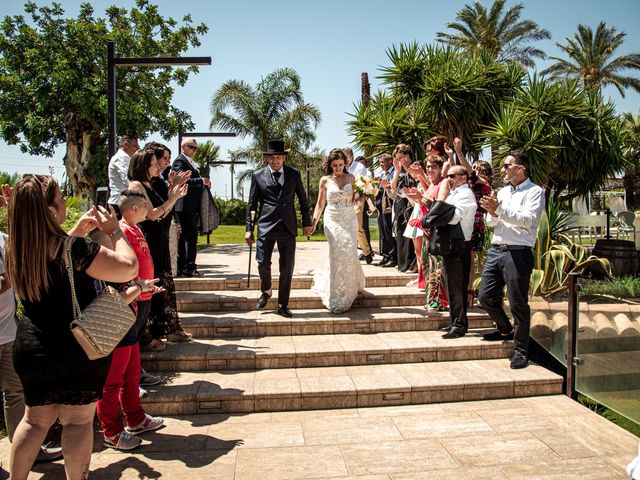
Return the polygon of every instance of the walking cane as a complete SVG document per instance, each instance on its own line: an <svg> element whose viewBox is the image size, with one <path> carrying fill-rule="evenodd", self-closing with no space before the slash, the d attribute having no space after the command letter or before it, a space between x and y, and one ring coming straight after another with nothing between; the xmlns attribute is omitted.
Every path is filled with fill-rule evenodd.
<svg viewBox="0 0 640 480"><path fill-rule="evenodd" d="M251 266L252 254L252 249L253 241L250 245L249 259L248 264L247 289L250 285ZM252 236L253 234L254 222L256 212L251 210L250 215L250 229Z"/></svg>

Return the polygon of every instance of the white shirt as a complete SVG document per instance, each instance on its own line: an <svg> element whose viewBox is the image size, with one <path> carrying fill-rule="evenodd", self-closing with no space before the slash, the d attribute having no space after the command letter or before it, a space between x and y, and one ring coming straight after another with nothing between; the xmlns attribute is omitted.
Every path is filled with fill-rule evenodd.
<svg viewBox="0 0 640 480"><path fill-rule="evenodd" d="M354 160L351 164L347 169L347 172L353 175L356 179L362 177L371 177L370 171L363 165L361 163Z"/></svg>
<svg viewBox="0 0 640 480"><path fill-rule="evenodd" d="M510 186L504 187L498 191L497 197L499 205L496 210L497 218L487 212L486 217L487 225L494 227L493 244L518 245L533 247L536 241L537 230L545 203L544 190L528 178L516 187Z"/></svg>
<svg viewBox="0 0 640 480"><path fill-rule="evenodd" d="M117 205L121 192L127 189L130 183L128 176L130 157L123 149L119 149L116 153L110 160L108 168L108 174L110 194L108 201L109 204Z"/></svg>
<svg viewBox="0 0 640 480"><path fill-rule="evenodd" d="M16 332L16 328L15 312L16 306L13 288L9 288L4 292L0 294L0 345L4 345L15 340ZM0 274L5 275L4 259L5 251L4 249L7 236L5 233L0 232Z"/></svg>
<svg viewBox="0 0 640 480"><path fill-rule="evenodd" d="M282 167L276 172L280 172L280 175L277 181L282 186L284 186L284 167ZM277 171L275 171L270 167L272 166L268 166L268 168L272 178L273 179L275 180L275 177L272 175Z"/></svg>
<svg viewBox="0 0 640 480"><path fill-rule="evenodd" d="M472 238L474 219L477 208L477 204L475 196L467 184L465 183L452 190L445 200L445 202L455 207L455 213L449 224L454 225L460 223L464 235L465 241L470 241Z"/></svg>

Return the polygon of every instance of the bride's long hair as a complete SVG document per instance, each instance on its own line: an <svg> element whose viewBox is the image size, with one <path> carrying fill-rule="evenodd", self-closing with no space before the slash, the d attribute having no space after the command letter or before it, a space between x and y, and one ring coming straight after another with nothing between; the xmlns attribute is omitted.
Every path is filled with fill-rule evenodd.
<svg viewBox="0 0 640 480"><path fill-rule="evenodd" d="M343 160L345 165L344 170L346 174L347 162L346 156L341 148L333 148L330 152L324 161L322 165L323 170L326 175L333 175L333 170L331 166L331 163L336 160Z"/></svg>

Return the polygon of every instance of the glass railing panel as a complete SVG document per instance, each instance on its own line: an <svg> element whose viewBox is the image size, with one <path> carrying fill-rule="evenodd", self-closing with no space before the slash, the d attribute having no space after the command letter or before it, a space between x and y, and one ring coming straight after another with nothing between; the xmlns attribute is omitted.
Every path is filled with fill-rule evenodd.
<svg viewBox="0 0 640 480"><path fill-rule="evenodd" d="M624 298L624 289L615 290L616 286L610 280L602 281L584 280L580 297L576 354L578 359L576 369L576 390L608 408L640 424L640 305L628 298ZM633 296L633 290L626 297Z"/></svg>

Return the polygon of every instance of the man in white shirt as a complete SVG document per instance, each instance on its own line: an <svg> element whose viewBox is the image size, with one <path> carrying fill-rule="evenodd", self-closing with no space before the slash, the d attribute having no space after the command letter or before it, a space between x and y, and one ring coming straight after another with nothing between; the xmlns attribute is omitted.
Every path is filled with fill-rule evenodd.
<svg viewBox="0 0 640 480"><path fill-rule="evenodd" d="M486 196L481 199L480 204L487 212L486 217L487 225L494 227L493 244L489 250L483 271L479 294L479 302L497 326L497 331L482 336L488 341L514 340L514 353L510 364L511 368L523 368L527 366L530 328L530 309L528 303L529 282L534 263L532 248L535 244L538 225L545 203L544 190L529 179L529 162L525 153L510 153L502 167L505 179L511 184L499 190L498 195ZM505 285L514 322L512 326L503 308L503 289Z"/></svg>
<svg viewBox="0 0 640 480"><path fill-rule="evenodd" d="M120 138L120 148L110 160L108 167L108 173L110 196L107 203L115 208L114 209L119 215L119 210L117 204L121 192L127 189L130 182L128 176L128 172L131 155L139 149L138 139L134 136L130 135L125 135Z"/></svg>
<svg viewBox="0 0 640 480"><path fill-rule="evenodd" d="M362 252L361 260L366 260L366 264L371 264L373 259L373 252L363 226L363 220L364 202L358 201L354 207L358 224L358 245ZM347 169L348 173L352 174L356 179L365 176L371 177L371 174L365 166L354 160L353 149L346 147L342 149L347 159Z"/></svg>
<svg viewBox="0 0 640 480"><path fill-rule="evenodd" d="M449 255L442 255L444 275L449 301L449 310L451 322L450 330L443 335L443 339L452 339L464 336L468 330L467 307L467 287L471 264L471 242L475 213L477 209L477 204L475 196L468 185L468 172L464 167L457 165L450 168L448 172L447 179L442 182L439 190L438 199L455 207L455 212L448 225L459 224L465 239L458 249Z"/></svg>

